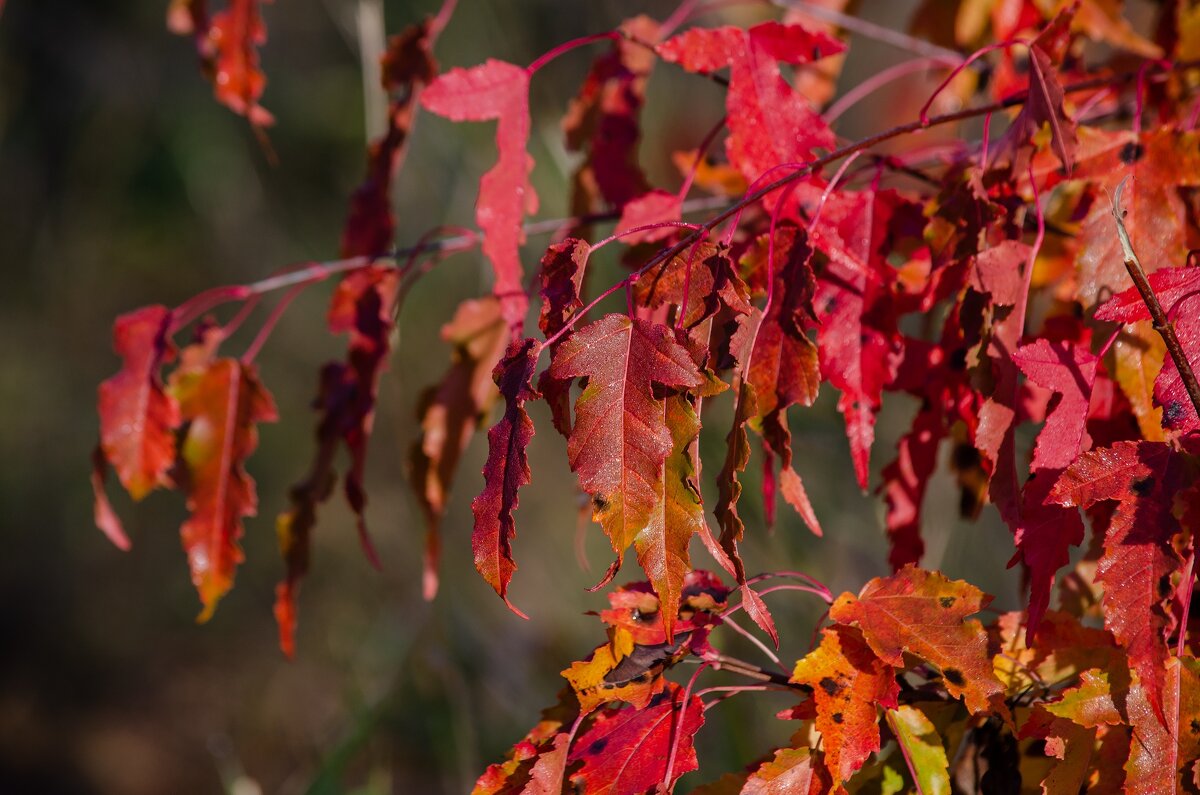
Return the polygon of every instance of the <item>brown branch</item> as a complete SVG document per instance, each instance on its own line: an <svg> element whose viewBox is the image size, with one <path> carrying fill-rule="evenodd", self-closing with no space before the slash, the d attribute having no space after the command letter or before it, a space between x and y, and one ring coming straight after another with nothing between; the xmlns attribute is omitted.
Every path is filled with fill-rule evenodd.
<svg viewBox="0 0 1200 795"><path fill-rule="evenodd" d="M1162 338L1168 351L1178 370L1196 412L1200 417L1200 384L1181 344L1172 323L1150 284L1147 276L1132 246L1124 221L1124 213L1121 207L1121 195L1128 177L1121 180L1114 193L1112 212L1116 222L1117 232L1123 252L1124 265L1151 315L1154 328Z"/></svg>

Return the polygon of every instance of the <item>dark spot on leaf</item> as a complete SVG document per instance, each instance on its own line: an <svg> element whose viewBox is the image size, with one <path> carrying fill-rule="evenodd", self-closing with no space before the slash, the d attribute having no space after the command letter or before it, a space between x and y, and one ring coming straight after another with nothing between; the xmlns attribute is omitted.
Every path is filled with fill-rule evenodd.
<svg viewBox="0 0 1200 795"><path fill-rule="evenodd" d="M597 755L601 754L607 745L607 739L598 739L589 746L589 753Z"/></svg>
<svg viewBox="0 0 1200 795"><path fill-rule="evenodd" d="M1131 141L1125 144L1120 151L1119 156L1122 162L1126 164L1132 164L1141 159L1144 154L1144 148L1139 143Z"/></svg>
<svg viewBox="0 0 1200 795"><path fill-rule="evenodd" d="M820 680L819 684L828 696L832 696L838 692L839 686L837 682L831 677L825 677Z"/></svg>
<svg viewBox="0 0 1200 795"><path fill-rule="evenodd" d="M948 609L952 607L956 601L956 598L952 596L944 596L939 599L939 602L942 607Z"/></svg>
<svg viewBox="0 0 1200 795"><path fill-rule="evenodd" d="M1143 497L1147 496L1152 492L1154 485L1153 479L1150 476L1146 478L1133 482L1131 486L1132 491L1138 496Z"/></svg>
<svg viewBox="0 0 1200 795"><path fill-rule="evenodd" d="M1170 426L1177 425L1183 418L1185 414L1185 409L1183 405L1180 401L1171 401L1163 408L1164 423Z"/></svg>
<svg viewBox="0 0 1200 795"><path fill-rule="evenodd" d="M832 715L832 718L835 723L839 724L843 723L844 718L842 713L838 712Z"/></svg>
<svg viewBox="0 0 1200 795"><path fill-rule="evenodd" d="M960 671L954 668L947 668L943 671L943 675L946 680L957 687L961 687L965 685L965 679Z"/></svg>
<svg viewBox="0 0 1200 795"><path fill-rule="evenodd" d="M603 512L608 508L609 502L602 494L597 494L592 496L593 509L597 512Z"/></svg>
<svg viewBox="0 0 1200 795"><path fill-rule="evenodd" d="M1200 720L1192 719L1189 725L1190 729L1193 734L1200 735Z"/></svg>

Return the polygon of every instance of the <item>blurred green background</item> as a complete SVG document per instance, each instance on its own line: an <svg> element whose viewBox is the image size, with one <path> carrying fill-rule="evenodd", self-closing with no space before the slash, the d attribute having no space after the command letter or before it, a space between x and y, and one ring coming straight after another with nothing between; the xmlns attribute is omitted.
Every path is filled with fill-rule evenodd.
<svg viewBox="0 0 1200 795"><path fill-rule="evenodd" d="M437 334L458 301L489 290L489 271L478 252L453 256L417 286L400 318L400 345L383 386L369 466L369 521L385 564L376 574L360 555L350 515L335 499L320 515L311 574L302 591L297 660L288 662L278 653L271 604L280 570L273 525L289 484L303 475L313 450L311 401L319 365L344 350L323 328L330 285L312 287L293 305L258 360L283 420L265 428L249 467L258 484L261 514L248 522L237 586L205 627L193 623L198 607L177 534L184 510L178 494L156 494L137 506L113 492L135 547L123 555L93 528L87 466L97 435L95 387L118 367L108 338L114 316L147 303L177 304L208 286L256 280L287 264L335 256L346 199L363 174L364 115L354 0L283 0L264 8L271 39L262 52L278 165L271 165L244 120L215 104L188 42L164 28L165 0L9 0L0 20L0 513L0 793L460 793L534 723L560 686L558 672L604 639L601 624L582 613L604 607L604 595L586 593L610 560L598 528L586 529L591 571L580 568L574 552L579 502L562 439L551 431L543 405L534 406L533 484L521 494L512 598L533 620L511 615L471 568L469 501L479 486L486 441L479 435L465 456L447 520L441 594L432 605L420 599L421 520L403 477L418 394L444 370L450 353ZM801 470L827 532L818 540L783 505L773 534L762 527L756 463L747 477L748 569L803 568L839 593L886 572L881 500L856 489L832 389L812 409L792 414ZM664 19L674 2L565 3L554 0L464 1L436 47L442 69L495 57L525 64L558 42L607 29L639 11ZM459 125L422 115L396 193L401 245L440 223L471 224L478 177L494 161L493 125ZM998 594L1001 608L1016 605L1016 577L1002 569L1012 542L990 513L976 526L959 523L951 482L935 481L927 506L928 563ZM680 184L669 152L692 147L723 112L721 92L704 80L660 65L650 83L643 160L654 184L673 190ZM543 219L562 216L574 157L564 152L558 123L593 54L585 49L558 60L534 79L532 152ZM788 735L788 726L772 717L788 700L740 696L712 710L699 739L703 768L688 784L740 767ZM912 117L930 84L866 103L839 121L838 133L851 138ZM805 651L819 612L806 596L769 596L784 637L785 663ZM710 504L731 410L728 394L706 406L704 489ZM909 55L853 36L843 87ZM873 466L876 477L915 407L898 397L883 416ZM436 8L426 1L383 3L391 34ZM779 15L767 5L734 8L701 20L744 24ZM871 4L882 23L904 26L909 4ZM729 634L725 647L754 660L757 652ZM617 279L617 265L603 259L596 285ZM526 251L531 266L548 241L537 237ZM227 349L238 354L250 339L243 333ZM713 566L697 543L697 566ZM641 578L632 560L622 578Z"/></svg>

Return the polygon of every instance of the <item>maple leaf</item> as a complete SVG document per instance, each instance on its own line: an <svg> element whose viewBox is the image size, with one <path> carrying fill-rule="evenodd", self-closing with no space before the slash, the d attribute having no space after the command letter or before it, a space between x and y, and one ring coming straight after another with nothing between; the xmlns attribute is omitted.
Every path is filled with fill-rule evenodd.
<svg viewBox="0 0 1200 795"><path fill-rule="evenodd" d="M1125 189L1126 223L1134 248L1148 273L1184 264L1187 255L1186 208L1177 188L1200 186L1200 134L1175 130L1165 125L1139 135L1129 132L1109 132L1086 128L1079 131L1080 143L1074 177L1088 180L1094 186L1095 196L1078 230L1078 299L1086 306L1095 304L1105 290L1120 291L1130 284L1107 197L1113 193L1120 182L1131 177Z"/></svg>
<svg viewBox="0 0 1200 795"><path fill-rule="evenodd" d="M937 451L944 432L939 411L923 409L917 413L910 429L897 443L897 458L883 469L881 489L885 496L887 507L885 522L890 544L888 560L894 571L919 561L924 551L924 543L921 537L921 506L927 486L937 464Z"/></svg>
<svg viewBox="0 0 1200 795"><path fill-rule="evenodd" d="M903 348L890 298L891 269L885 259L890 246L889 224L906 203L896 192L844 192L830 195L812 235L812 245L829 255L829 264L819 275L815 304L821 324L818 342L822 375L842 393L837 405L844 418L858 484L865 490L868 482L870 449L874 439L875 417L880 408L883 387L894 378Z"/></svg>
<svg viewBox="0 0 1200 795"><path fill-rule="evenodd" d="M388 128L384 135L371 143L368 150L366 176L351 197L349 211L342 234L341 251L344 257L381 255L392 249L396 225L392 210L391 191L393 178L404 159L421 88L431 82L437 73L437 65L432 53L434 35L430 20L408 26L402 33L391 37L381 63L381 83L389 97Z"/></svg>
<svg viewBox="0 0 1200 795"><path fill-rule="evenodd" d="M214 359L207 343L198 343L185 350L180 367L172 376L170 388L179 405L181 418L187 427L180 449L180 459L187 475L184 485L190 517L182 524L181 533L195 585L203 606L198 621L208 621L221 597L232 587L234 571L244 557L238 542L243 534L243 518L256 514L257 500L253 481L242 466L257 445L256 423L275 421L278 415L272 398L259 381L254 366L231 359Z"/></svg>
<svg viewBox="0 0 1200 795"><path fill-rule="evenodd" d="M1109 522L1096 578L1105 587L1102 602L1105 625L1128 652L1131 667L1140 675L1141 686L1156 712L1162 713L1163 666L1166 660L1164 637L1167 620L1161 602L1171 594L1170 575L1181 562L1170 542L1181 529L1172 512L1174 495L1187 475L1179 470L1187 468L1164 442L1117 442L1114 446L1085 452L1061 475L1048 498L1063 505L1087 508L1107 499L1121 501Z"/></svg>
<svg viewBox="0 0 1200 795"><path fill-rule="evenodd" d="M684 704L682 689L673 683L667 683L667 688L642 709L627 707L599 715L590 728L579 737L568 755L568 767L579 763L578 771L570 773L570 780L590 795L635 795L664 783L670 788L678 777L699 767L692 739L704 722L703 703L694 695ZM674 757L671 781L664 782L669 757Z"/></svg>
<svg viewBox="0 0 1200 795"><path fill-rule="evenodd" d="M266 28L261 17L260 5L271 0L230 0L229 6L213 15L207 33L208 44L211 49L213 70L212 79L216 99L237 113L247 117L251 124L259 128L271 125L274 120L271 114L258 103L266 86L266 78L259 66L258 48L266 42Z"/></svg>
<svg viewBox="0 0 1200 795"><path fill-rule="evenodd" d="M594 61L576 97L572 99L562 122L567 148L572 151L585 151L586 157L572 177L572 208L576 215L600 210L595 199L600 198L610 206L618 209L647 192L650 187L638 163L637 152L640 135L639 117L645 98L645 88L655 62L654 53L640 43L654 43L658 38L658 23L647 16L639 15L623 22L619 29L625 35L614 42L612 48Z"/></svg>
<svg viewBox="0 0 1200 795"><path fill-rule="evenodd" d="M1002 696L1003 689L993 672L985 635L979 622L965 618L979 611L992 599L964 581L950 581L939 573L908 566L890 577L872 579L856 597L846 592L835 601L829 613L833 621L857 625L871 649L885 662L896 667L904 667L903 653L910 653L940 668L944 684L951 696L963 697L970 712L994 711L1007 716Z"/></svg>
<svg viewBox="0 0 1200 795"><path fill-rule="evenodd" d="M613 234L621 238L623 242L631 246L658 241L669 237L677 231L677 227L671 224L682 219L682 197L676 194L656 189L625 203ZM648 226L655 228L639 229Z"/></svg>
<svg viewBox="0 0 1200 795"><path fill-rule="evenodd" d="M708 29L694 28L672 38L658 46L659 56L692 72L711 73L726 66L730 66L730 82L726 97L727 121L730 131L726 144L728 159L751 181L780 163L799 163L811 159L814 148L833 148L833 133L805 98L797 93L781 76L779 62L796 65L810 63L844 51L845 45L825 33L810 31L798 24L784 25L777 22L765 22L745 30L733 27Z"/></svg>
<svg viewBox="0 0 1200 795"><path fill-rule="evenodd" d="M541 344L533 339L513 341L493 372L493 379L507 402L504 415L488 432L488 455L483 471L485 488L473 501L474 526L472 541L476 569L501 597L513 612L523 616L507 599L507 588L515 568L510 543L515 535L514 512L518 506L518 490L531 481L526 449L534 434L534 426L525 408L526 401L539 397L531 384Z"/></svg>
<svg viewBox="0 0 1200 795"><path fill-rule="evenodd" d="M796 663L791 681L812 688L816 709L816 729L821 732L824 755L823 763L830 772L835 789L852 777L872 753L880 749L877 707L896 708L899 689L893 668L876 657L857 630L842 625L824 629L821 645Z"/></svg>
<svg viewBox="0 0 1200 795"><path fill-rule="evenodd" d="M419 402L417 415L421 420L421 436L413 445L410 455L410 480L426 519L429 535L426 556L425 597L430 600L436 592L437 582L438 533L448 494L462 454L481 421L485 419L499 395L490 375L504 353L508 338L499 303L494 297L468 300L459 305L452 320L440 330L442 338L454 346L451 365L437 385L425 391Z"/></svg>
<svg viewBox="0 0 1200 795"><path fill-rule="evenodd" d="M530 128L528 100L528 69L490 58L483 64L469 69L455 68L437 77L421 94L422 105L432 112L455 121L476 121L497 120L498 161L482 178L476 208L476 221L484 235L482 250L491 262L495 276L494 293L502 302L503 313L516 338L522 326L528 302L523 287L519 248L524 239L522 221L526 212L536 212L537 198L528 179L534 162L525 150Z"/></svg>
<svg viewBox="0 0 1200 795"><path fill-rule="evenodd" d="M100 385L98 394L101 446L105 457L115 470L122 484L134 500L140 500L156 487L170 484L168 473L176 458L174 431L180 424L179 406L165 391L160 376L161 366L175 356L169 336L173 313L156 304L120 316L113 325L113 347L122 359L122 369Z"/></svg>
<svg viewBox="0 0 1200 795"><path fill-rule="evenodd" d="M675 447L670 430L664 423L664 399L655 394L655 385L667 389L700 387L704 381L693 358L666 327L642 319L610 314L573 333L555 352L548 372L554 379L587 378L587 385L575 403L575 422L568 441L568 457L584 491L593 496L593 519L602 525L619 560L628 546L639 539L639 559L653 579L663 573L650 571L643 557L644 544L651 543L645 531L663 488L664 464Z"/></svg>
<svg viewBox="0 0 1200 795"><path fill-rule="evenodd" d="M1055 151L1068 175L1072 170L1076 145L1076 124L1065 111L1063 88L1057 76L1058 65L1065 55L1070 38L1070 25L1075 12L1075 6L1067 5L1033 41L1029 48L1029 77L1028 98L996 148L996 162L1010 162L1012 175L1025 173L1029 162L1032 140L1045 124L1049 126Z"/></svg>
<svg viewBox="0 0 1200 795"><path fill-rule="evenodd" d="M1013 359L1031 381L1054 392L1060 399L1050 412L1036 442L1031 466L1033 473L1023 488L1020 516L1015 532L1015 541L1019 554L1029 568L1030 584L1029 625L1031 634L1036 635L1038 624L1048 605L1056 572L1069 562L1069 550L1083 541L1084 528L1077 512L1056 504L1046 504L1046 499L1062 471L1073 462L1086 442L1085 424L1099 360L1087 350L1078 345L1051 342L1042 338L1014 352Z"/></svg>
<svg viewBox="0 0 1200 795"><path fill-rule="evenodd" d="M1200 294L1200 268L1183 268L1158 270L1148 276L1150 285L1173 324L1181 345L1194 369L1200 366L1200 324L1194 312L1184 309L1184 303ZM1185 433L1200 428L1200 422L1173 357L1160 356L1161 367L1154 381L1153 392L1154 402L1162 408L1162 426ZM1100 320L1128 323L1152 320L1150 311L1136 288L1130 288L1114 297L1098 309L1095 316ZM1163 347L1159 345L1158 352L1162 354Z"/></svg>

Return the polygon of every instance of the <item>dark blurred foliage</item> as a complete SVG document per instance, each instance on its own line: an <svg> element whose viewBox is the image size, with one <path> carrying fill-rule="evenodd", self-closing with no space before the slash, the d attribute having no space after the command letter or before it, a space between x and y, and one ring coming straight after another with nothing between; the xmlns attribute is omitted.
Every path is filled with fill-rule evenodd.
<svg viewBox="0 0 1200 795"><path fill-rule="evenodd" d="M526 623L510 613L471 569L469 500L478 487L485 441L479 436L464 460L447 521L441 595L432 605L420 600L421 518L403 480L417 394L444 369L448 352L436 334L459 300L488 291L487 267L477 252L448 259L418 286L400 318L400 347L384 384L371 457L369 519L386 568L376 575L359 553L350 515L334 502L320 516L313 573L302 588L298 658L289 664L277 651L271 608L273 584L281 574L272 520L313 452L311 401L318 366L342 349L323 329L328 284L309 289L288 313L258 360L282 413L249 463L260 493L260 516L247 522L246 556L236 587L206 627L193 624L198 608L177 535L184 508L177 496L156 494L139 506L117 499L135 545L128 555L114 550L92 526L87 467L96 436L95 389L117 367L108 334L114 316L146 303L176 304L208 286L261 279L283 265L335 256L346 199L361 175L364 158L362 87L352 0L279 0L264 11L271 38L263 53L278 165L272 165L245 122L213 101L188 41L166 33L164 0L9 0L0 20L0 515L0 793L460 792L533 723L561 685L558 672L602 640L602 626L582 611L601 608L604 596L585 592L608 563L603 535L587 527L588 572L574 562L579 498L543 406L534 407L533 485L522 494L512 600L533 618ZM798 461L828 535L815 540L784 507L773 535L763 530L755 474L747 478L748 567L806 569L839 592L886 571L879 499L857 493L831 390L815 409L794 415ZM560 41L606 29L639 10L664 18L673 2L562 3L558 0L464 1L436 48L443 69L496 57L524 64ZM398 187L399 242L413 241L436 223L470 223L478 177L493 161L492 125L455 125L423 115ZM722 112L719 91L705 82L661 66L651 80L643 158L656 185L678 186L669 151L692 147ZM970 579L1013 604L1015 581L1001 570L1012 543L995 524L960 525L952 487L931 489L928 564ZM545 218L562 215L571 160L563 149L557 121L588 67L589 52L581 50L539 73L533 84L535 178ZM699 741L705 766L694 782L742 765L789 732L772 714L787 702L742 696L711 711ZM786 593L773 598L787 660L806 650L818 609ZM881 45L853 40L845 86L904 56ZM731 407L725 395L713 403L701 443L708 461L720 460ZM838 132L851 137L888 125L897 103L876 103L847 116ZM435 9L432 0L384 4L389 33ZM885 414L873 464L882 467L910 410ZM729 11L734 22L749 23L772 13L766 6ZM534 263L546 239L532 239L525 262ZM909 119L923 96L918 86L903 109ZM599 278L616 278L616 265L607 260ZM239 353L249 334L231 340L230 353Z"/></svg>

